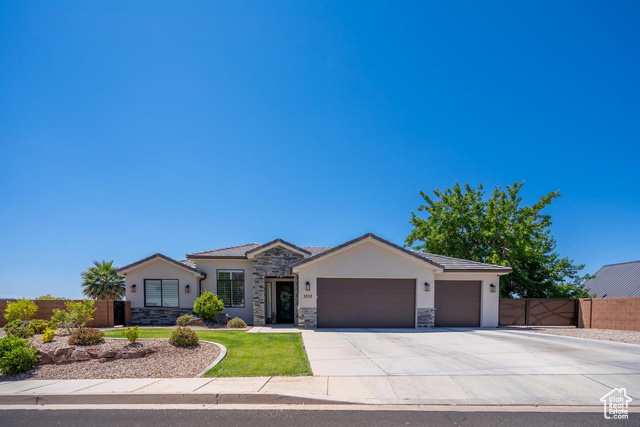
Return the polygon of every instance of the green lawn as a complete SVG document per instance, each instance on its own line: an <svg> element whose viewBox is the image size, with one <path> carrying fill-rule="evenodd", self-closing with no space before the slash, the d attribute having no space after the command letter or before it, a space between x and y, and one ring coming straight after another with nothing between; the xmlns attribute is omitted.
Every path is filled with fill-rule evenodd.
<svg viewBox="0 0 640 427"><path fill-rule="evenodd" d="M226 346L228 353L224 360L204 375L208 377L266 376L289 376L308 375L312 374L300 333L257 333L249 334L245 331L223 331L196 331L201 339L216 342ZM173 329L140 328L140 338L168 338ZM121 338L120 330L105 331L105 337Z"/></svg>

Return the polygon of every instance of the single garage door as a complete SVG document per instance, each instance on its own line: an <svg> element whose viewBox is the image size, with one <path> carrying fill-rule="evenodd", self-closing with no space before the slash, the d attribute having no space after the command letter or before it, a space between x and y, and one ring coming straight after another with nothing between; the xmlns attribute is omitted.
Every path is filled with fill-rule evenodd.
<svg viewBox="0 0 640 427"><path fill-rule="evenodd" d="M320 278L316 281L318 285L317 298L317 323L319 328L415 328L415 303L416 281L412 279L369 279L337 278Z"/></svg>
<svg viewBox="0 0 640 427"><path fill-rule="evenodd" d="M435 282L435 327L480 327L481 288L481 281L449 281L441 280Z"/></svg>

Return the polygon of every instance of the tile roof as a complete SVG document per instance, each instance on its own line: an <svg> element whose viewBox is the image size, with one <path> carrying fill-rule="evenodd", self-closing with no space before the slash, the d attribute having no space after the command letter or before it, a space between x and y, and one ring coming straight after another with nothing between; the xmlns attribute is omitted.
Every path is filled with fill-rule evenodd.
<svg viewBox="0 0 640 427"><path fill-rule="evenodd" d="M301 265L326 253L335 251L369 237L396 248L410 255L423 260L446 271L457 272L455 271L468 272L510 272L511 268L507 267L460 259L439 255L415 251L398 246L371 233L365 235L335 247L319 246L295 246L280 239L276 239L264 245L257 242L223 248L187 254L187 260L180 261L192 267L196 265L191 259L210 258L234 258L243 259L247 258L247 253L258 249L276 242L281 242L287 245L298 248L309 253L309 257L293 265Z"/></svg>
<svg viewBox="0 0 640 427"><path fill-rule="evenodd" d="M588 280L584 283L585 288L589 289L589 293L595 293L597 298L632 297L640 297L640 261L622 263L606 265L599 269L595 274L595 278Z"/></svg>
<svg viewBox="0 0 640 427"><path fill-rule="evenodd" d="M229 257L236 258L246 258L246 253L264 245L257 243L249 243L241 245L199 252L187 254L187 261L194 263L189 259L196 258L207 258L209 257L214 258L218 257L223 258ZM310 253L310 257L331 249L331 247L319 246L300 246L300 248Z"/></svg>
<svg viewBox="0 0 640 427"><path fill-rule="evenodd" d="M507 267L473 261L469 260L461 259L411 250L411 251L422 257L442 266L445 271L511 271L511 268Z"/></svg>

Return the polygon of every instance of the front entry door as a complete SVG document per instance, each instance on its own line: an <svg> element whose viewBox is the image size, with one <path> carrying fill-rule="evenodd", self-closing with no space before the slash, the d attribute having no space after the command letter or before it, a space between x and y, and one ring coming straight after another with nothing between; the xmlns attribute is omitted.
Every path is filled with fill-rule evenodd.
<svg viewBox="0 0 640 427"><path fill-rule="evenodd" d="M293 307L294 303L293 286L293 282L276 282L276 307L277 305L276 315L277 323L293 323Z"/></svg>

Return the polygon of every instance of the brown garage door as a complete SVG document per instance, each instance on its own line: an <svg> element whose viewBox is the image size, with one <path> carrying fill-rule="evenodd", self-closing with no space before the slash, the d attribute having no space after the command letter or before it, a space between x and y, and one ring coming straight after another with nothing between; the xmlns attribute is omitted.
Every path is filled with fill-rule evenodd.
<svg viewBox="0 0 640 427"><path fill-rule="evenodd" d="M441 280L435 282L435 327L480 327L481 282L477 281L447 281Z"/></svg>
<svg viewBox="0 0 640 427"><path fill-rule="evenodd" d="M415 328L415 280L409 279L372 279L318 278L317 323L319 328Z"/></svg>

